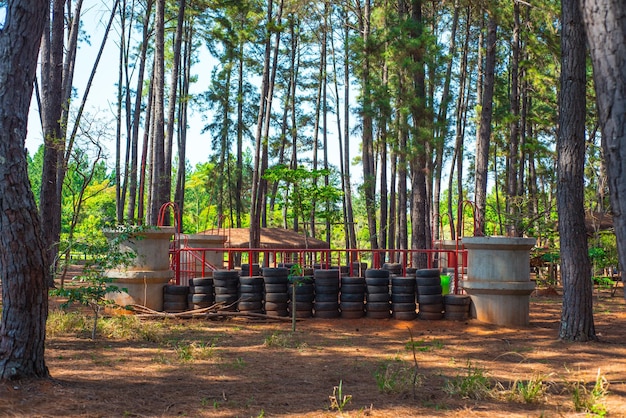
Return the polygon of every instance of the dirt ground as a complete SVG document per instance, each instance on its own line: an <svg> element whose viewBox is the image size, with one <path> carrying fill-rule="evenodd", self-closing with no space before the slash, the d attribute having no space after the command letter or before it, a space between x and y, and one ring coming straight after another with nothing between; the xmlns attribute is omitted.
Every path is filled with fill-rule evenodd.
<svg viewBox="0 0 626 418"><path fill-rule="evenodd" d="M558 295L532 297L531 324L525 328L505 328L469 320L464 322L415 320L409 321L370 319L311 319L298 321L296 333L291 334L291 323L237 318L216 320L196 319L142 319L140 325L148 330L144 339L102 336L94 342L85 335L52 335L47 340L46 359L52 378L44 381L17 381L0 385L0 416L17 417L166 417L177 416L200 417L406 417L429 416L454 417L533 417L590 416L584 412L575 410L574 401L590 394L598 376L608 382L608 394L591 402L606 407L608 416L626 417L626 306L619 290L614 298L605 290L597 293L595 299L595 328L600 341L588 343L568 343L557 340L561 301ZM526 401L513 388L531 388L529 381L537 383L538 391ZM341 410L330 408L333 389L341 384L341 395L334 389ZM488 382L489 391L478 392L482 381ZM159 330L161 337L151 336L149 330Z"/></svg>

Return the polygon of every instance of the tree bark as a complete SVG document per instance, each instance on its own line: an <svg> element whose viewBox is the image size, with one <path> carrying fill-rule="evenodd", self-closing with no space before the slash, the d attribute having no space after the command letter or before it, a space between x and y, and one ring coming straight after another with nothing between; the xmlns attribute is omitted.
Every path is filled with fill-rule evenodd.
<svg viewBox="0 0 626 418"><path fill-rule="evenodd" d="M492 107L495 79L496 49L497 31L497 24L494 17L490 16L487 26L488 30L486 47L482 105L480 120L479 134L477 138L476 148L475 177L475 221L477 230L473 234L481 236L485 234L485 217L488 171L489 150L491 131Z"/></svg>
<svg viewBox="0 0 626 418"><path fill-rule="evenodd" d="M33 89L39 47L49 2L41 0L11 0L6 3L5 25L0 32L0 270L2 284L2 322L0 326L0 379L18 379L30 377L47 377L49 373L45 363L45 326L48 310L47 281L50 276L46 247L40 220L28 177L25 144L28 112Z"/></svg>
<svg viewBox="0 0 626 418"><path fill-rule="evenodd" d="M626 263L626 95L626 8L621 0L580 0L593 66L597 105L602 133L602 144L606 162L614 226L618 244L618 254L622 272Z"/></svg>
<svg viewBox="0 0 626 418"><path fill-rule="evenodd" d="M586 108L586 72L585 61L586 57L584 27L577 0L562 0L561 75L559 126L559 133L557 138L558 178L557 197L560 244L561 278L563 285L563 302L559 335L561 339L573 341L596 340L593 318L591 269L588 253L584 206L585 121L584 116Z"/></svg>

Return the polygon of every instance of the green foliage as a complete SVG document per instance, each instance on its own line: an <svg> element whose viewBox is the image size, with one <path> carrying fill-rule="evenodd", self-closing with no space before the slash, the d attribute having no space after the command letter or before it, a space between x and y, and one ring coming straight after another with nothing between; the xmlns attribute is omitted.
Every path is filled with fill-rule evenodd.
<svg viewBox="0 0 626 418"><path fill-rule="evenodd" d="M346 405L352 400L352 395L347 395L343 393L342 379L340 380L339 385L333 387L333 393L329 397L330 405L329 410L336 410L342 413Z"/></svg>
<svg viewBox="0 0 626 418"><path fill-rule="evenodd" d="M538 375L526 381L518 380L512 384L510 397L514 400L520 400L526 403L535 403L545 396L548 387L543 376Z"/></svg>
<svg viewBox="0 0 626 418"><path fill-rule="evenodd" d="M341 190L331 184L324 183L324 179L326 179L331 175L331 171L326 169L316 170L309 170L304 167L290 168L282 163L266 170L264 176L266 180L280 184L278 189L284 192L276 197L282 196L281 204L291 210L294 219L305 219L315 207L315 219L331 219L338 211L337 207L342 195Z"/></svg>
<svg viewBox="0 0 626 418"><path fill-rule="evenodd" d="M571 388L572 392L571 394L575 412L584 412L590 414L595 417L602 417L607 415L608 411L606 405L606 397L608 394L608 382L598 369L597 377L592 388L588 389L584 382L578 381L574 382Z"/></svg>
<svg viewBox="0 0 626 418"><path fill-rule="evenodd" d="M379 392L389 394L400 394L405 395L411 393L415 387L422 383L415 377L415 368L410 363L400 360L389 360L379 364L374 373L374 376Z"/></svg>
<svg viewBox="0 0 626 418"><path fill-rule="evenodd" d="M106 276L105 272L110 269L122 267L130 265L136 256L133 252L121 250L120 243L132 237L141 238L135 234L150 227L137 226L135 227L118 227L116 236L108 242L103 243L97 239L90 243L86 243L84 249L87 255L87 259L82 272L78 277L81 283L77 286L63 287L51 291L52 295L68 298L61 307L66 308L75 303L89 307L93 313L92 339L96 337L98 319L102 309L108 306L116 306L114 302L107 298L107 294L119 291L118 287L112 284L112 279Z"/></svg>
<svg viewBox="0 0 626 418"><path fill-rule="evenodd" d="M468 360L464 375L458 375L447 381L444 387L444 391L451 396L459 396L463 398L475 399L478 400L487 398L492 396L491 392L492 388L489 378L486 375L486 371L480 368L474 367L469 360Z"/></svg>

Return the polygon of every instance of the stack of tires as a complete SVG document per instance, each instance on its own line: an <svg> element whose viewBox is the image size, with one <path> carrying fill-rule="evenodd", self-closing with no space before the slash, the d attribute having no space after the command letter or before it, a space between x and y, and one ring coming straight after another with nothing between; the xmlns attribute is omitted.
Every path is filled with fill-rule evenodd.
<svg viewBox="0 0 626 418"><path fill-rule="evenodd" d="M289 303L289 315L293 314L294 308L296 318L309 318L313 316L313 304L315 296L313 278L309 276L295 276L297 277L292 277L288 287ZM293 298L293 292L295 286L295 301Z"/></svg>
<svg viewBox="0 0 626 418"><path fill-rule="evenodd" d="M189 284L188 306L192 309L199 309L212 306L215 302L213 279L212 277L202 277L200 278L196 278L190 279Z"/></svg>
<svg viewBox="0 0 626 418"><path fill-rule="evenodd" d="M366 311L366 317L380 319L389 318L391 305L390 304L391 297L389 291L389 271L382 269L369 269L365 271L365 278L367 290L366 295L366 303L365 307Z"/></svg>
<svg viewBox="0 0 626 418"><path fill-rule="evenodd" d="M216 270L213 274L213 283L215 295L215 302L223 304L225 307L221 310L232 311L236 311L237 307L239 280L239 272L236 270Z"/></svg>
<svg viewBox="0 0 626 418"><path fill-rule="evenodd" d="M333 269L325 270L319 269L314 271L314 284L315 288L314 311L315 318L336 318L340 316L339 305L340 276L339 269Z"/></svg>
<svg viewBox="0 0 626 418"><path fill-rule="evenodd" d="M252 276L260 276L261 272L261 271L260 267L258 263L253 263L251 267L250 268L250 264L242 264L241 267L241 274L239 274L243 277Z"/></svg>
<svg viewBox="0 0 626 418"><path fill-rule="evenodd" d="M470 299L469 295L458 295L448 294L444 296L444 310L445 308L444 318L448 320L463 321L469 320L471 299Z"/></svg>
<svg viewBox="0 0 626 418"><path fill-rule="evenodd" d="M341 317L349 319L354 319L363 317L365 314L365 294L366 284L364 277L344 277L341 278L340 303Z"/></svg>
<svg viewBox="0 0 626 418"><path fill-rule="evenodd" d="M165 285L163 289L163 310L166 312L175 313L182 312L187 310L187 297L189 289L187 286L173 285Z"/></svg>
<svg viewBox="0 0 626 418"><path fill-rule="evenodd" d="M400 276L402 273L402 264L398 263L384 263L382 267L383 270L388 270L390 274L390 276Z"/></svg>
<svg viewBox="0 0 626 418"><path fill-rule="evenodd" d="M262 268L265 294L265 313L272 316L278 316L283 317L288 316L288 302L289 298L288 293L288 281L289 269L282 267L277 267L273 268Z"/></svg>
<svg viewBox="0 0 626 418"><path fill-rule="evenodd" d="M259 276L245 276L239 278L239 296L238 309L240 312L259 313L263 313L263 304L264 282L263 277Z"/></svg>
<svg viewBox="0 0 626 418"><path fill-rule="evenodd" d="M432 320L439 320L443 319L444 307L440 274L439 269L421 269L416 271L416 280L419 309L417 316L419 319Z"/></svg>
<svg viewBox="0 0 626 418"><path fill-rule="evenodd" d="M416 282L415 277L391 277L391 285L392 318L400 320L414 320L417 314L416 311Z"/></svg>

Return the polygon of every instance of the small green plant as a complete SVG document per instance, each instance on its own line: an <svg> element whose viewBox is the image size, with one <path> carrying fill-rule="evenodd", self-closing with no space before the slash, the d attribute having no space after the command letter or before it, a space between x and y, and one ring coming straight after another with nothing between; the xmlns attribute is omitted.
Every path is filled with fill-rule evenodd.
<svg viewBox="0 0 626 418"><path fill-rule="evenodd" d="M291 309L292 313L292 332L296 332L296 311L295 307L296 295L296 287L302 285L302 267L298 264L293 264L289 270L288 279L292 286L292 293L291 297L292 305Z"/></svg>
<svg viewBox="0 0 626 418"><path fill-rule="evenodd" d="M91 338L95 340L97 333L97 326L102 310L106 307L119 307L113 300L106 298L108 294L121 290L116 286L111 284L113 280L104 274L108 269L129 266L135 257L134 253L120 249L120 244L137 232L148 227L126 226L121 226L116 230L117 234L115 238L105 243L95 238L90 244L85 246L87 258L82 274L78 276L79 284L71 287L64 286L60 288L51 290L51 295L68 298L60 307L67 308L72 304L77 303L89 307L93 313L93 322Z"/></svg>
<svg viewBox="0 0 626 418"><path fill-rule="evenodd" d="M606 398L608 394L608 382L598 369L597 376L592 389L590 390L586 387L585 383L581 381L577 381L572 384L572 398L574 405L575 412L583 412L593 415L591 416L603 417L607 415Z"/></svg>
<svg viewBox="0 0 626 418"><path fill-rule="evenodd" d="M491 397L492 387L484 369L474 367L468 359L465 375L459 375L447 381L444 387L444 391L450 395L479 400Z"/></svg>
<svg viewBox="0 0 626 418"><path fill-rule="evenodd" d="M405 349L409 351L415 351L424 352L431 351L437 349L442 349L445 345L439 340L433 340L430 342L428 342L423 339L415 341L415 340L408 341L405 345Z"/></svg>
<svg viewBox="0 0 626 418"><path fill-rule="evenodd" d="M374 373L374 376L379 392L389 394L393 393L398 394L408 394L417 386L421 383L415 372L415 367L404 361L400 360L384 361L379 365Z"/></svg>
<svg viewBox="0 0 626 418"><path fill-rule="evenodd" d="M352 395L346 395L343 393L342 380L340 380L339 385L333 387L333 393L329 396L330 406L329 410L336 410L342 412L345 407L352 399Z"/></svg>
<svg viewBox="0 0 626 418"><path fill-rule="evenodd" d="M179 360L183 362L193 362L191 361L206 359L211 358L214 354L214 345L200 342L178 342L175 346L175 351Z"/></svg>
<svg viewBox="0 0 626 418"><path fill-rule="evenodd" d="M544 377L538 375L526 381L519 380L513 383L511 390L511 397L516 400L518 399L526 403L536 403L545 395L547 388Z"/></svg>

